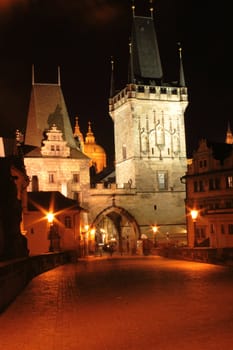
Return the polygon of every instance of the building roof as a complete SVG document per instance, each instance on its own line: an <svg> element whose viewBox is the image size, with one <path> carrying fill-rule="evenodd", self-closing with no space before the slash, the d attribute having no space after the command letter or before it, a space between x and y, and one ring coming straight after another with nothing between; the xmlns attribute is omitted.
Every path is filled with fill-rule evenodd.
<svg viewBox="0 0 233 350"><path fill-rule="evenodd" d="M89 158L89 157L77 149L71 148L70 152L70 156L67 158L76 159L81 159L88 160ZM28 158L39 158L41 157L46 158L46 156L42 156L41 151L41 147L35 147L35 148L26 153L25 152L25 157ZM50 156L53 158L54 158L54 156ZM47 157L49 157L48 155Z"/></svg>
<svg viewBox="0 0 233 350"><path fill-rule="evenodd" d="M0 137L0 157L5 157L10 156L16 153L16 142L15 138L10 138Z"/></svg>
<svg viewBox="0 0 233 350"><path fill-rule="evenodd" d="M223 161L231 155L233 151L233 145L231 144L216 142L209 140L205 139L201 139L199 143L198 149L193 152L193 156L194 158L198 157L199 154L208 150L209 153L211 151L213 158L217 160Z"/></svg>
<svg viewBox="0 0 233 350"><path fill-rule="evenodd" d="M133 16L132 35L132 48L131 69L133 77L137 83L140 83L140 79L145 84L148 79L150 80L161 81L163 74L160 58L159 50L158 45L157 38L154 25L154 21L152 17L145 17Z"/></svg>
<svg viewBox="0 0 233 350"><path fill-rule="evenodd" d="M80 211L84 211L84 209L78 205L77 201L75 200L70 199L61 194L60 192L56 191L38 191L36 192L28 192L28 210L31 211L43 210L47 211L51 210L51 211L55 212L66 209L71 209Z"/></svg>
<svg viewBox="0 0 233 350"><path fill-rule="evenodd" d="M29 108L27 119L26 131L25 136L25 144L37 147L41 147L41 143L44 138L45 131L52 127L53 123L62 131L64 138L68 145L73 148L77 148L77 146L73 134L71 124L60 84L33 84L32 87Z"/></svg>

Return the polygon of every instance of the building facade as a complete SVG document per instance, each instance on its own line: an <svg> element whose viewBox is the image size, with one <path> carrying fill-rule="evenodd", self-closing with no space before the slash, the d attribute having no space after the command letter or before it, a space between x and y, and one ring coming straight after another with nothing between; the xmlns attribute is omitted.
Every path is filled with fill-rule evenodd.
<svg viewBox="0 0 233 350"><path fill-rule="evenodd" d="M220 144L208 142L206 139L201 140L198 148L193 155L193 159L189 162L187 174L184 178L186 185L186 210L187 214L188 244L191 247L198 247L202 246L214 248L224 248L233 246L233 149L232 144L224 143Z"/></svg>
<svg viewBox="0 0 233 350"><path fill-rule="evenodd" d="M114 136L116 163L114 175L117 181L106 186L102 183L98 183L95 188L90 188L90 156L97 166L97 172L106 166L102 150L93 158L93 147L97 148L90 125L85 142L77 127L72 133L70 120L61 88L59 70L57 84L35 84L33 70L32 89L26 127L25 144L31 149L25 153L25 162L27 173L30 179L29 191L58 191L69 198L74 199L88 212L88 226L95 229L97 242L103 244L113 240L120 251L136 252L140 247L142 238L162 243L169 241L178 244L186 244L187 237L185 211L185 185L179 180L186 173L187 167L184 120L184 113L189 101L184 77L181 53L180 49L180 65L177 69L178 80L176 84L164 81L152 9L148 17L135 16L135 8L133 7L131 42L129 46L129 80L119 93L115 91L113 82L114 66L112 61L112 79L109 103L109 113L114 122ZM155 238L153 227L157 227Z"/></svg>
<svg viewBox="0 0 233 350"><path fill-rule="evenodd" d="M114 124L115 158L115 168L116 184L110 184L110 188L100 191L100 186L90 191L90 214L91 220L97 227L97 231L109 231L109 221L113 223L113 232L109 237L116 235L120 245L124 250L126 241L130 240L130 247L134 248L138 240L145 238L154 239L152 227L157 225L156 239L161 242L171 241L185 244L186 240L185 197L185 187L179 179L186 173L187 166L184 119L184 113L188 103L188 96L184 78L181 51L180 56L179 78L177 84L163 82L163 74L152 9L149 17L135 16L135 9L133 5L131 42L129 46L129 56L130 66L128 84L119 92L115 92L114 85L114 64L112 60L112 81L109 102L109 112ZM105 230L103 222L107 222Z"/></svg>

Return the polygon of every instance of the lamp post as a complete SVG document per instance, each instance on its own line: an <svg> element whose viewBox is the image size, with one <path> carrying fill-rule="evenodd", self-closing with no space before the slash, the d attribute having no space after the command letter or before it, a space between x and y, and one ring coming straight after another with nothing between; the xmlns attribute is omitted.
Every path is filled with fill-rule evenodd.
<svg viewBox="0 0 233 350"><path fill-rule="evenodd" d="M60 249L60 238L56 229L54 225L54 214L51 212L50 211L47 215L47 219L49 226L49 231L48 238L50 241L49 251L52 252L61 250Z"/></svg>
<svg viewBox="0 0 233 350"><path fill-rule="evenodd" d="M154 247L157 247L157 244L156 235L158 231L158 226L154 225L153 224L152 229L154 236Z"/></svg>
<svg viewBox="0 0 233 350"><path fill-rule="evenodd" d="M83 240L82 251L82 256L84 256L84 257L88 255L88 237L89 229L89 225L85 225L83 228L82 233L81 231Z"/></svg>
<svg viewBox="0 0 233 350"><path fill-rule="evenodd" d="M196 233L197 235L196 228L196 222L198 215L198 210L194 209L190 211L191 216L193 223L193 230L194 234L193 237L194 235L193 243L194 241L194 246L196 246L196 235L197 237Z"/></svg>

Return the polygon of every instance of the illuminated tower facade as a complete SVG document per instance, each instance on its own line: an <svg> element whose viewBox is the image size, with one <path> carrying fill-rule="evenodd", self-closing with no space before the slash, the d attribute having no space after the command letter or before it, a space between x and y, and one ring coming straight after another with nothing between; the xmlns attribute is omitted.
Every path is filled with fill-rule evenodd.
<svg viewBox="0 0 233 350"><path fill-rule="evenodd" d="M180 56L179 79L176 83L165 83L163 79L163 72L155 29L153 14L153 9L148 17L135 16L135 7L133 5L133 14L131 40L129 47L130 56L129 83L119 92L115 94L113 84L111 84L111 95L109 101L109 112L114 122L116 169L116 181L118 188L134 188L137 195L133 203L141 209L134 209L136 213L143 208L143 214L148 222L156 221L170 231L169 227L175 226L179 223L185 222L184 206L185 188L180 179L185 173L187 169L186 144L185 136L184 113L188 103L188 98L183 69L181 47L179 51ZM157 211L151 213L151 206Z"/></svg>

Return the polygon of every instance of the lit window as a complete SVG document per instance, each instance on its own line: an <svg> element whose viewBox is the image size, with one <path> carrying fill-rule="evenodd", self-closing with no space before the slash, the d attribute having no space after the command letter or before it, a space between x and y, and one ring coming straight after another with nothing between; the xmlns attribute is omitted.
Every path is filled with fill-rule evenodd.
<svg viewBox="0 0 233 350"><path fill-rule="evenodd" d="M227 176L226 179L226 187L229 188L233 188L233 176Z"/></svg>

